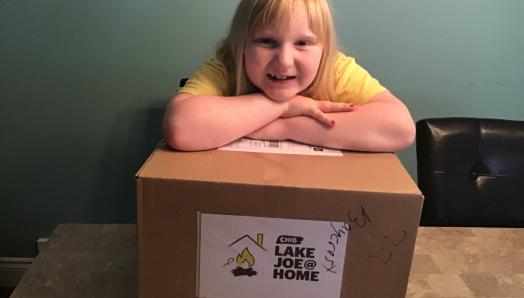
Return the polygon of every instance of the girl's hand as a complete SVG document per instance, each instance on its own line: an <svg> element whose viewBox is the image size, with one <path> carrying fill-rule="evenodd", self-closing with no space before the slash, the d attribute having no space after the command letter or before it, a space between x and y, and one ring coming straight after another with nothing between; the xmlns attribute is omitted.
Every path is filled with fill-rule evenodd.
<svg viewBox="0 0 524 298"><path fill-rule="evenodd" d="M304 96L296 95L287 102L287 110L280 116L283 118L288 118L298 116L308 116L328 126L333 126L336 122L330 119L326 113L343 112L352 112L355 108L354 104L342 103L338 103L327 101L318 101Z"/></svg>

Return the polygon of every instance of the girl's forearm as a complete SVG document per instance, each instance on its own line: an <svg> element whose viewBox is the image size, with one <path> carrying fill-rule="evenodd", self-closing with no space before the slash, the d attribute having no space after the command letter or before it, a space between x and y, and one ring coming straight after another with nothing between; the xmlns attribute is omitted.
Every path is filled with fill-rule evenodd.
<svg viewBox="0 0 524 298"><path fill-rule="evenodd" d="M285 103L274 102L261 94L253 94L234 97L202 96L191 96L187 94L179 94L167 106L163 126L164 138L169 145L174 148L188 151L212 149L226 144L236 139L246 135L264 126L280 117L286 108Z"/></svg>
<svg viewBox="0 0 524 298"><path fill-rule="evenodd" d="M404 150L412 144L415 136L415 126L409 111L398 99L389 97L390 93L380 95L372 100L367 104L357 107L354 112L335 113L329 115L337 123L332 127L327 127L309 117L303 116L276 120L281 122L272 124L281 127L278 131L284 133L279 138L285 138L310 144L334 148L363 151L380 152L394 152Z"/></svg>

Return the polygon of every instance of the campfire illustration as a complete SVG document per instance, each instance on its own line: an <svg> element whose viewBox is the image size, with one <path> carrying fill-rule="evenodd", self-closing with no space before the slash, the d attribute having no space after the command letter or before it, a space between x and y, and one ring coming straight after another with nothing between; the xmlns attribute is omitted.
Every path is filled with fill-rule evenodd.
<svg viewBox="0 0 524 298"><path fill-rule="evenodd" d="M243 240L247 240L247 244L244 242L244 248L241 253L236 256L235 260L237 267L231 270L231 271L234 276L248 276L250 277L258 273L252 268L255 264L255 258L246 245L251 245L253 247L257 247L265 251L263 247L263 234L257 234L257 241L253 240L249 235L245 235L228 246L234 246L234 245ZM233 261L233 258L230 259Z"/></svg>
<svg viewBox="0 0 524 298"><path fill-rule="evenodd" d="M252 276L257 274L257 272L253 270L252 266L255 264L255 260L252 254L250 253L248 247L244 248L241 254L237 255L236 259L237 267L230 272L232 272L234 276L244 276L242 275ZM247 264L248 268L243 268L244 264Z"/></svg>

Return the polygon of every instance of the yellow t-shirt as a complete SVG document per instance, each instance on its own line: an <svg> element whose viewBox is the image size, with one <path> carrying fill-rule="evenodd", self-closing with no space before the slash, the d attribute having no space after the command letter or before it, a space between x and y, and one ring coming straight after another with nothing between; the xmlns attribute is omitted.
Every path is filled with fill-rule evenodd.
<svg viewBox="0 0 524 298"><path fill-rule="evenodd" d="M336 56L335 63L335 79L336 81L334 102L348 102L360 104L366 103L370 98L386 89L362 67L358 65L353 57L347 56L339 52ZM229 73L223 63L216 58L212 58L201 65L199 67L186 82L185 86L179 89L177 93L189 93L194 96L203 95L230 96L234 95L234 90L231 90L229 82L234 80L233 74Z"/></svg>

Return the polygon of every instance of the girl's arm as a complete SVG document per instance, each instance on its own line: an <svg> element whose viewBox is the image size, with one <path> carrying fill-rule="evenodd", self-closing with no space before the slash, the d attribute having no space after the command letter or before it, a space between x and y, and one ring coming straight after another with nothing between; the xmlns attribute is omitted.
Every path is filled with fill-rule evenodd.
<svg viewBox="0 0 524 298"><path fill-rule="evenodd" d="M186 93L180 93L171 100L166 108L163 124L163 132L165 140L172 148L188 151L210 149L222 146L241 137L245 136L263 127L281 117L291 117L301 115L306 115L325 126L330 126L331 119L327 117L325 113L341 111L350 111L349 106L345 104L324 102L318 109L314 100L304 98L302 106L289 103L298 101L297 99L284 102L276 102L259 93L239 96L226 97L214 96L196 96Z"/></svg>
<svg viewBox="0 0 524 298"><path fill-rule="evenodd" d="M193 96L187 93L180 93L173 98L166 107L163 123L163 132L165 141L173 148L187 151L211 149L224 145L257 129L277 119L284 111L286 107L284 103L280 103L267 99L263 94L253 94L235 97L203 96Z"/></svg>
<svg viewBox="0 0 524 298"><path fill-rule="evenodd" d="M304 143L334 148L363 151L384 152L394 152L403 150L411 145L415 137L415 128L413 120L406 106L387 90L376 95L367 103L357 107L352 113L336 113L330 114L331 119L335 120L336 124L330 128L323 125L310 117L301 116L288 118L281 118L250 134L249 137L259 139L290 139Z"/></svg>

